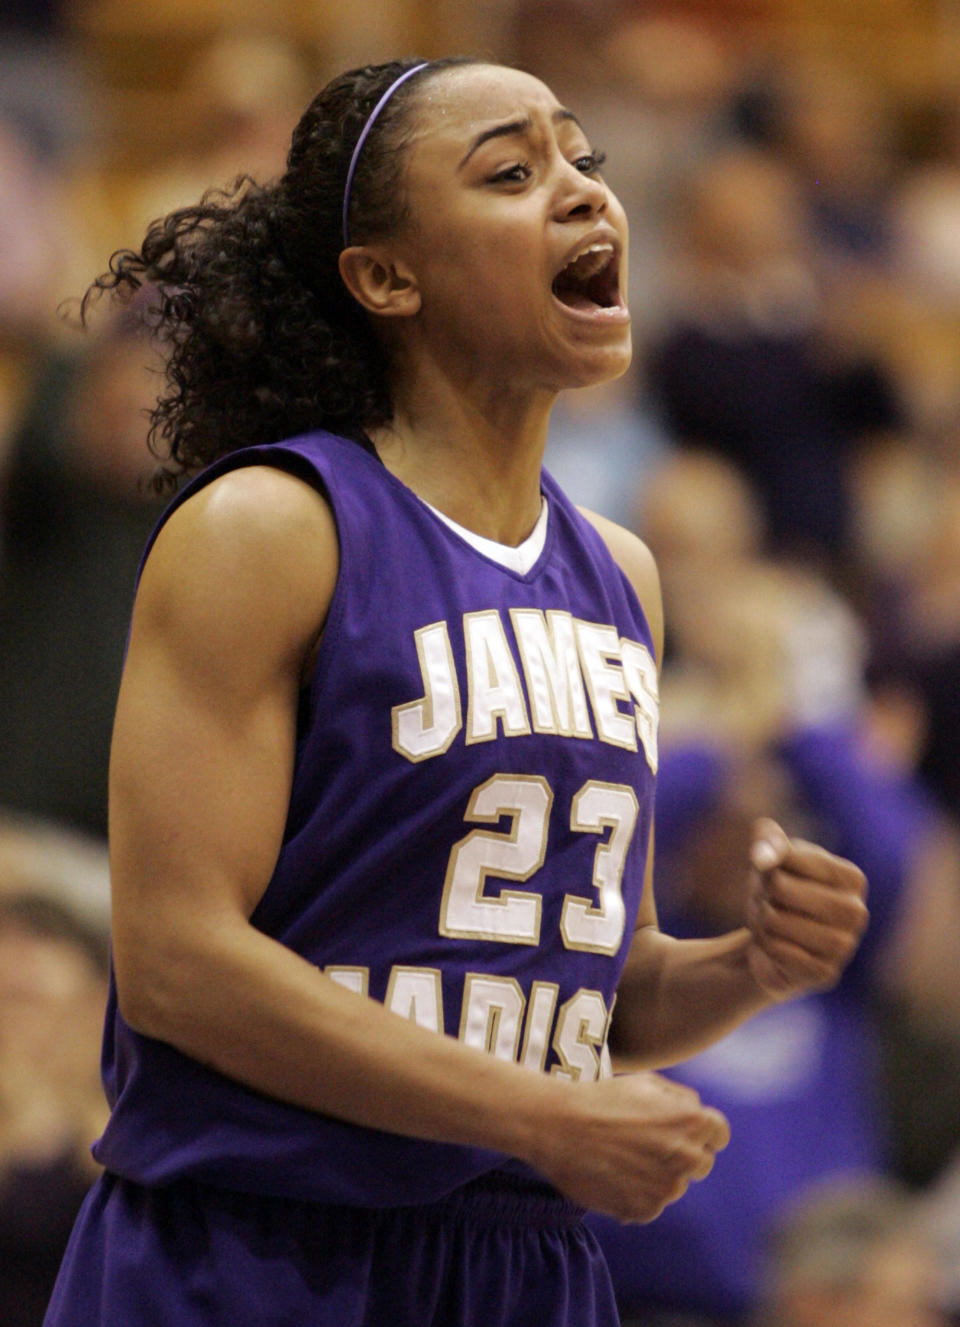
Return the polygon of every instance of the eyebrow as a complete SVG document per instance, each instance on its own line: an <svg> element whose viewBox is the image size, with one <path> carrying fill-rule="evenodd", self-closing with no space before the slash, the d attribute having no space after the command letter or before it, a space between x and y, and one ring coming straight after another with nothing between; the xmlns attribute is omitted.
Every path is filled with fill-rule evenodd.
<svg viewBox="0 0 960 1327"><path fill-rule="evenodd" d="M480 146L494 138L516 136L529 133L533 126L533 120L529 116L504 123L483 131L473 140L467 152L458 164L457 170L461 169ZM559 108L551 117L554 124L570 121L582 129L579 119L573 112L565 108Z"/></svg>

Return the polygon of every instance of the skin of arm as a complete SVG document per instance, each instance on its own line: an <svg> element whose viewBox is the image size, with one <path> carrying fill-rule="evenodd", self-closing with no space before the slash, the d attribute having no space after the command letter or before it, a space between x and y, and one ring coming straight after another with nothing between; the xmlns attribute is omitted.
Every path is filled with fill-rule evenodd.
<svg viewBox="0 0 960 1327"><path fill-rule="evenodd" d="M418 1026L335 984L313 965L250 925L249 919L273 872L282 839L293 772L298 696L334 590L338 558L336 529L325 500L301 479L268 467L250 467L217 478L172 514L152 548L138 589L110 759L110 821L114 962L120 1011L132 1028L275 1098L364 1125L417 1137L488 1147L527 1161L576 1201L626 1220L649 1220L707 1172L728 1137L726 1122L688 1089L646 1073L597 1083L569 1083L501 1060Z"/></svg>
<svg viewBox="0 0 960 1327"><path fill-rule="evenodd" d="M630 1068L662 1068L679 1062L707 1047L768 1004L835 984L857 947L867 921L865 876L855 865L811 843L790 839L776 822L762 818L755 823L749 863L750 893L744 927L712 939L676 940L659 932L653 890L653 832L637 925L619 987L610 1048ZM603 517L585 511L637 593L649 622L658 661L662 656L664 628L661 592L654 558L640 539Z"/></svg>

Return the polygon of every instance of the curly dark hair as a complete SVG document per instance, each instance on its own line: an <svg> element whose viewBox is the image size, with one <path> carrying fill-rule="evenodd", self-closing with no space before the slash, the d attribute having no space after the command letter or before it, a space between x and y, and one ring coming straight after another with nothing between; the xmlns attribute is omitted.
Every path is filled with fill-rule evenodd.
<svg viewBox="0 0 960 1327"><path fill-rule="evenodd" d="M144 316L156 333L166 359L166 386L150 415L149 446L162 465L155 484L160 488L240 447L279 440L321 427L365 443L365 432L392 417L387 362L367 317L345 288L338 270L343 193L351 154L370 113L392 82L420 61L410 59L355 69L335 78L312 101L294 131L284 175L268 186L242 175L228 189L209 191L200 201L151 224L139 251L121 249L83 297L81 312L85 320L91 299L105 291L129 302L143 286L152 287ZM477 61L459 57L433 61L396 90L379 117L361 152L352 186L349 222L353 243L391 232L404 217L403 154L422 82L445 69Z"/></svg>

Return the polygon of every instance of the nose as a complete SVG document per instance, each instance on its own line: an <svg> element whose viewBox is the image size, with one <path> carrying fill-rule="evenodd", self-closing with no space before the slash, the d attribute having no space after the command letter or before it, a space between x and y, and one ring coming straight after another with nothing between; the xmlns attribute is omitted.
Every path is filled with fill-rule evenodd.
<svg viewBox="0 0 960 1327"><path fill-rule="evenodd" d="M600 178L577 169L575 165L563 158L559 168L555 207L557 219L564 221L571 219L603 215L608 203L608 194L606 186Z"/></svg>

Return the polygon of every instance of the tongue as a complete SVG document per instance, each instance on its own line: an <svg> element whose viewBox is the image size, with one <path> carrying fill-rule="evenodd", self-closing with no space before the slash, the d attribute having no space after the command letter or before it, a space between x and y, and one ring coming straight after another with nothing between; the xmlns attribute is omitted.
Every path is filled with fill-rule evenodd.
<svg viewBox="0 0 960 1327"><path fill-rule="evenodd" d="M561 304L566 304L568 309L596 309L596 301L591 299L581 285L562 285L558 284L553 291Z"/></svg>
<svg viewBox="0 0 960 1327"><path fill-rule="evenodd" d="M583 289L574 287L561 287L556 290L556 297L567 307L578 310L591 310L598 307L595 301L589 298Z"/></svg>
<svg viewBox="0 0 960 1327"><path fill-rule="evenodd" d="M568 268L555 282L553 288L555 296L566 306L578 310L590 310L598 307L597 302L589 296L585 284L572 279L572 274Z"/></svg>

